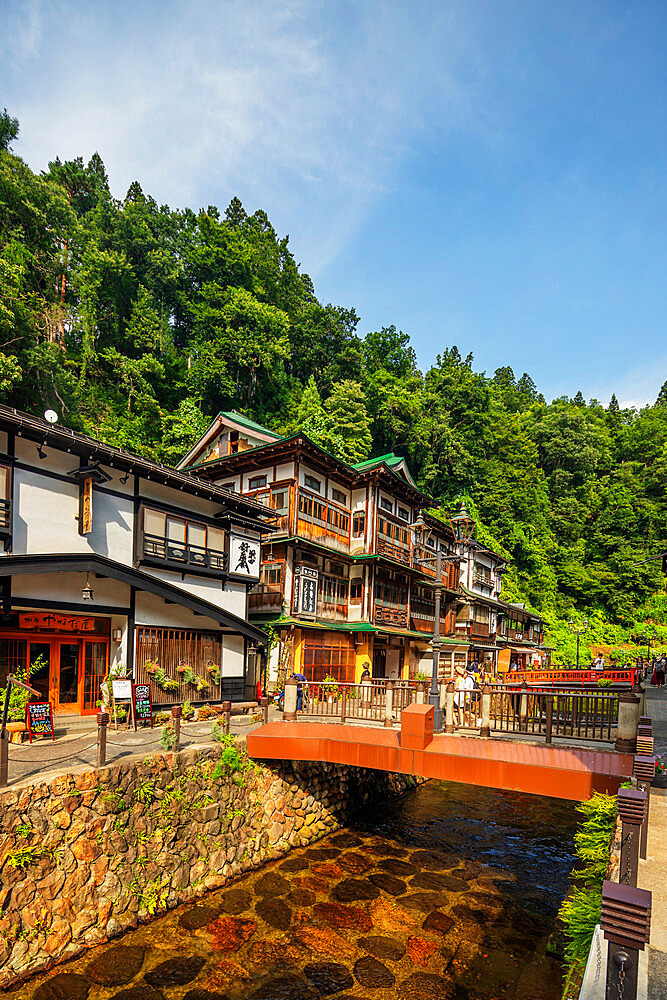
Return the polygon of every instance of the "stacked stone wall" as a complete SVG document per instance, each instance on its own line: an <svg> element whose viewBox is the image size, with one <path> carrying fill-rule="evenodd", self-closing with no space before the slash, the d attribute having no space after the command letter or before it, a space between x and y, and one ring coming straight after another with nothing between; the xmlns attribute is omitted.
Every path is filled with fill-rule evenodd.
<svg viewBox="0 0 667 1000"><path fill-rule="evenodd" d="M229 746L153 756L147 759L65 776L0 794L0 987L4 988L120 934L168 909L225 884L245 872L286 853L293 846L305 845L344 825L353 811L374 798L400 794L417 782L415 778L330 764L284 763L278 766L258 766Z"/></svg>

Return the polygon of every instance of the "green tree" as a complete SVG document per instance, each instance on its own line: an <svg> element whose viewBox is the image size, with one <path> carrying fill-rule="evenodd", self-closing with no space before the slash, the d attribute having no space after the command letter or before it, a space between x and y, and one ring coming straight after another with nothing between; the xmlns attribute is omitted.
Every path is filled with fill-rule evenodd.
<svg viewBox="0 0 667 1000"><path fill-rule="evenodd" d="M362 385L351 380L343 380L335 385L324 406L327 412L327 429L331 436L339 436L342 441L342 449L337 456L350 463L362 461L370 455L372 444L372 438L370 430L370 419L367 412Z"/></svg>

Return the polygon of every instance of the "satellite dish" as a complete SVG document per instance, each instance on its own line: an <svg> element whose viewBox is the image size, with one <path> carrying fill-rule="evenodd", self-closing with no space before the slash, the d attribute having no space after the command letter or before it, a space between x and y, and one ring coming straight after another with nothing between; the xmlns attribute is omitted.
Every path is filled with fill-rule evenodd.
<svg viewBox="0 0 667 1000"><path fill-rule="evenodd" d="M44 413L44 418L50 423L56 423L58 420L58 414L52 409L47 409Z"/></svg>

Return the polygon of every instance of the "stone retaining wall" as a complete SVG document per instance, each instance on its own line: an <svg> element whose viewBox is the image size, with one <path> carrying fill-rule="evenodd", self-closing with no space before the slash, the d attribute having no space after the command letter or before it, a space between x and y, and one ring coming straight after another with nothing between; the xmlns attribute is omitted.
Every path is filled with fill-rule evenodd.
<svg viewBox="0 0 667 1000"><path fill-rule="evenodd" d="M259 766L230 745L154 756L101 769L59 777L49 782L0 793L0 987L6 988L24 978L116 936L159 913L220 886L243 873L342 826L355 808L370 798L398 794L415 785L418 779L337 765L285 763L278 766Z"/></svg>

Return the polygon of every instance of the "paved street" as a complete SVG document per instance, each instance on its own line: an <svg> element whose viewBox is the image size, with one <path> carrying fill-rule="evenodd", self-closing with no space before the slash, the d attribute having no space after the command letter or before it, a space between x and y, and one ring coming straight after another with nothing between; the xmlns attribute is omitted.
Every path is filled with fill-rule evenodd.
<svg viewBox="0 0 667 1000"><path fill-rule="evenodd" d="M58 737L55 742L40 739L33 743L9 744L9 786L14 786L19 782L49 779L59 774L95 765L97 748L97 728L81 732L77 730L69 734ZM135 731L119 728L117 733L110 725L107 737L107 763L111 763L133 756L142 756L159 751L161 727L139 729ZM183 722L181 732L181 748L209 743L213 719L197 723ZM231 722L231 732L245 735L261 723L250 723L251 716L233 715Z"/></svg>

